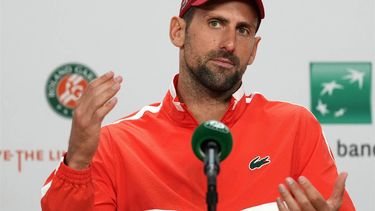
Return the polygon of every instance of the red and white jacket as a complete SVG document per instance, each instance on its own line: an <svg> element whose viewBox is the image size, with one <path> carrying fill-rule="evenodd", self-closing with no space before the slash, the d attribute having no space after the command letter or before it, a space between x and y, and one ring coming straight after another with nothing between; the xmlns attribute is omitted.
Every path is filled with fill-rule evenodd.
<svg viewBox="0 0 375 211"><path fill-rule="evenodd" d="M192 134L198 123L189 112L187 107L179 101L174 87L179 77L175 77L174 82L162 102L150 105L127 117L102 128L99 147L89 168L81 171L72 170L62 162L59 166L48 178L42 190L41 206L44 211L57 211L61 210L78 211L116 211L170 210L189 211L206 210L206 177L203 171L203 163L195 157L191 145ZM260 94L245 95L241 87L231 98L230 105L221 121L229 127L233 136L233 148L231 154L221 164L221 169L218 179L218 192L219 196L218 211L253 210L278 210L275 201L278 196L278 184L283 183L286 177L290 176L295 179L302 175L306 176L327 199L330 195L337 175L336 165L318 122L311 113L302 107L286 103L269 101ZM349 196L346 192L341 210L350 211L355 209ZM254 169L249 163L258 157L267 158L270 162Z"/></svg>

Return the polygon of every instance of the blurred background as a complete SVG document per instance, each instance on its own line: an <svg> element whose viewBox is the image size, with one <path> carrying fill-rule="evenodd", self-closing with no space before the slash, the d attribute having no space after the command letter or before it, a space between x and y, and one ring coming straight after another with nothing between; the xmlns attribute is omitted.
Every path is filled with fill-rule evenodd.
<svg viewBox="0 0 375 211"><path fill-rule="evenodd" d="M180 0L151 1L47 0L1 0L0 11L0 168L0 210L40 210L40 189L48 175L58 164L59 157L67 148L71 122L69 115L75 101L63 94L68 90L67 83L72 83L77 88L84 88L90 80L110 70L124 77L124 83L118 97L120 102L105 120L105 125L147 105L162 99L174 75L178 70L178 50L170 42L168 33L170 17L178 14ZM375 210L375 143L373 75L372 66L375 61L375 0L318 0L312 1L290 0L264 0L266 15L258 33L262 38L255 63L247 69L244 80L247 93L259 92L273 100L286 101L304 106L312 111L322 123L325 135L330 145L340 171L348 171L347 188L358 210L363 211ZM344 87L333 89L331 95L322 91L328 83L334 81ZM75 89L70 97L79 96L81 89ZM339 118L351 113L351 118Z"/></svg>

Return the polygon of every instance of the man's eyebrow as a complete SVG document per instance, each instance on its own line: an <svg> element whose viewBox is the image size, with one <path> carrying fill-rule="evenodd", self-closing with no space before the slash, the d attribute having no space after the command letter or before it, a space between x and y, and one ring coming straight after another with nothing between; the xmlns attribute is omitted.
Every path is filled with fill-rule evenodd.
<svg viewBox="0 0 375 211"><path fill-rule="evenodd" d="M220 15L212 14L208 14L204 16L206 17L204 18L209 19L216 19L224 23L229 23L229 20L226 18ZM256 28L257 23L253 22L255 23L251 23L244 21L242 21L238 23L237 22L236 27L245 27L250 29L251 28Z"/></svg>
<svg viewBox="0 0 375 211"><path fill-rule="evenodd" d="M251 24L247 22L243 21L244 22L239 22L237 25L237 27L245 27L250 29L251 28L256 28L256 23Z"/></svg>
<svg viewBox="0 0 375 211"><path fill-rule="evenodd" d="M224 23L228 23L229 22L228 19L225 18L219 15L218 15L209 14L205 16L207 20L208 19L216 19Z"/></svg>

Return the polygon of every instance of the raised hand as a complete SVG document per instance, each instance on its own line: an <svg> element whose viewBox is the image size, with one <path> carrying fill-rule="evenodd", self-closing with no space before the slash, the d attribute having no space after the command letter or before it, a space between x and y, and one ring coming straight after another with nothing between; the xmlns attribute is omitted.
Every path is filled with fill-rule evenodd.
<svg viewBox="0 0 375 211"><path fill-rule="evenodd" d="M73 114L72 126L71 131L68 150L65 161L68 166L75 169L80 170L88 167L96 151L99 141L99 137L101 128L101 124L105 116L113 109L117 102L115 95L120 89L120 86L123 78L120 76L115 77L112 71L101 76L90 83L79 100Z"/></svg>
<svg viewBox="0 0 375 211"><path fill-rule="evenodd" d="M298 179L298 183L291 178L287 178L286 181L288 188L282 184L279 185L279 190L281 197L276 200L278 208L281 211L335 211L339 210L343 200L343 196L345 191L345 182L347 177L347 173L340 173L337 178L334 187L333 191L329 199L326 201L323 197L310 182L309 180L302 176Z"/></svg>

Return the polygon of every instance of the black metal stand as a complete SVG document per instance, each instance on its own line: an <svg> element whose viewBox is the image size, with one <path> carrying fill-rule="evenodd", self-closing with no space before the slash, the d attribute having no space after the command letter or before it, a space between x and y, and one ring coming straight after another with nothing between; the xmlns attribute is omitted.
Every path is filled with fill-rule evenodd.
<svg viewBox="0 0 375 211"><path fill-rule="evenodd" d="M207 176L207 184L208 186L206 199L207 207L208 211L216 211L216 209L218 201L218 196L216 188L217 184L217 175L218 175L220 171L219 163L218 150L219 152L218 145L214 142L210 142L207 144L206 151L206 156L204 161L205 165L204 167L204 171Z"/></svg>

